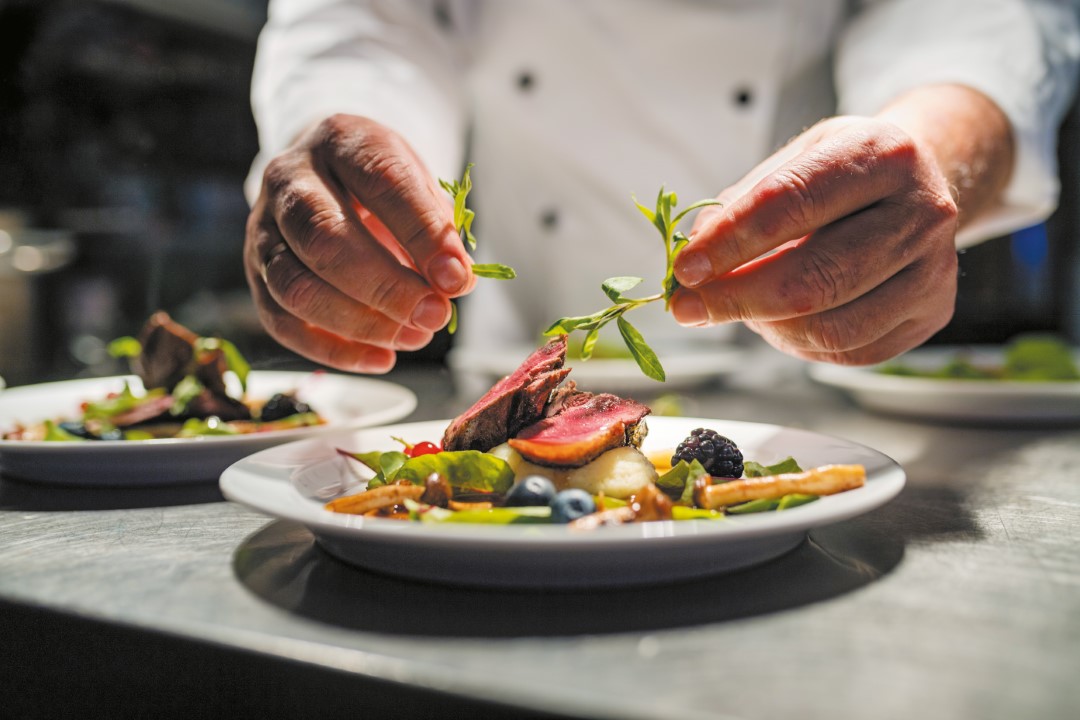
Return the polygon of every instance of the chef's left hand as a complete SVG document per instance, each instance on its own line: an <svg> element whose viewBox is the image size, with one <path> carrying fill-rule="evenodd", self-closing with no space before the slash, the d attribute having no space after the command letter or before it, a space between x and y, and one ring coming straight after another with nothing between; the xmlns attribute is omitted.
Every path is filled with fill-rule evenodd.
<svg viewBox="0 0 1080 720"><path fill-rule="evenodd" d="M946 325L953 315L957 285L957 258L954 242L960 216L954 182L943 162L980 149L950 144L950 137L934 133L918 140L894 121L923 117L908 110L881 117L835 117L810 128L736 185L718 195L722 206L705 207L696 219L689 244L676 259L675 274L682 287L672 299L672 312L679 323L692 326L741 320L777 349L806 360L865 365L882 361L918 345ZM1006 156L993 159L1004 166L985 179L998 193L1011 169L1012 156L1010 144ZM966 89L947 89L947 96L918 98L931 103L958 98L969 101ZM999 128L1011 142L1008 124L997 110ZM990 102L980 95L975 102Z"/></svg>

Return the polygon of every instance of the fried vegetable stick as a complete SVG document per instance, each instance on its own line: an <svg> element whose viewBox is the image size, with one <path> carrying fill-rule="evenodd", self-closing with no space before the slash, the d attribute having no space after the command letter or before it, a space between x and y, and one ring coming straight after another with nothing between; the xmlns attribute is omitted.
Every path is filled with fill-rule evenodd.
<svg viewBox="0 0 1080 720"><path fill-rule="evenodd" d="M370 511L401 504L407 499L418 500L424 492L425 488L417 485L407 484L393 484L379 487L355 494L338 498L329 502L325 505L326 509L335 512L361 515Z"/></svg>
<svg viewBox="0 0 1080 720"><path fill-rule="evenodd" d="M790 494L830 495L863 486L866 478L865 466L860 465L827 465L802 472L743 479L712 485L709 476L701 477L694 486L694 505L711 510L756 499L775 499Z"/></svg>

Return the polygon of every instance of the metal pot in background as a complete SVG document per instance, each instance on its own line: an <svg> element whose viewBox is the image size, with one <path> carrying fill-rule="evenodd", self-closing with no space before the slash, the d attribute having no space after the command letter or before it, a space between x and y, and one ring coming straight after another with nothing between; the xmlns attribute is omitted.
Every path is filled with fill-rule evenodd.
<svg viewBox="0 0 1080 720"><path fill-rule="evenodd" d="M70 231L23 227L21 214L0 210L0 374L9 385L26 384L36 377L35 369L47 362L47 349L51 324L41 285L46 277L70 264L75 254L75 245Z"/></svg>

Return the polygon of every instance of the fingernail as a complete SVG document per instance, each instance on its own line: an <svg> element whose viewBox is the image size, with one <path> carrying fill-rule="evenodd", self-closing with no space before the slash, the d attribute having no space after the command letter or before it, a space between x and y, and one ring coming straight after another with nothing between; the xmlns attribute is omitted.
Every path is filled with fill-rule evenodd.
<svg viewBox="0 0 1080 720"><path fill-rule="evenodd" d="M706 324L709 319L708 311L702 299L697 293L681 291L673 298L671 307L672 315L677 322L685 326L700 326Z"/></svg>
<svg viewBox="0 0 1080 720"><path fill-rule="evenodd" d="M448 254L442 254L435 257L428 266L428 273L430 278L441 291L448 294L453 294L462 290L467 282L467 272L462 262L457 258Z"/></svg>
<svg viewBox="0 0 1080 720"><path fill-rule="evenodd" d="M416 307L411 317L411 323L420 328L432 331L440 329L448 320L448 309L445 301L434 295L427 295Z"/></svg>
<svg viewBox="0 0 1080 720"><path fill-rule="evenodd" d="M695 287L707 281L712 276L712 269L711 262L706 253L702 252L691 252L685 251L679 254L676 265L676 277L681 284L688 287Z"/></svg>
<svg viewBox="0 0 1080 720"><path fill-rule="evenodd" d="M432 336L430 331L403 326L395 338L395 345L399 348L407 351L420 349L426 345L431 341Z"/></svg>

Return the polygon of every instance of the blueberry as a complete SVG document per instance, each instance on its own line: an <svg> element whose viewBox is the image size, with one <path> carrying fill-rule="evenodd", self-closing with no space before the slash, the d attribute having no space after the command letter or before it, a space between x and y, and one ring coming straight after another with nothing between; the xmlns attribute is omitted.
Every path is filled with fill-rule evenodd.
<svg viewBox="0 0 1080 720"><path fill-rule="evenodd" d="M551 518L554 523L565 524L596 511L596 506L594 500L586 491L579 489L570 489L559 492L551 504Z"/></svg>
<svg viewBox="0 0 1080 720"><path fill-rule="evenodd" d="M64 421L57 424L59 428L73 436L85 439L99 439L94 434L90 432L83 422L77 421Z"/></svg>
<svg viewBox="0 0 1080 720"><path fill-rule="evenodd" d="M508 507L541 506L548 506L556 496L556 490L551 480L541 475L529 475L514 484L506 495L504 505Z"/></svg>

